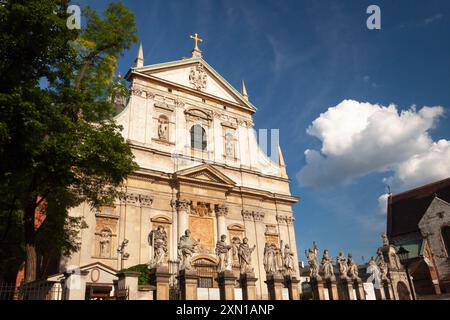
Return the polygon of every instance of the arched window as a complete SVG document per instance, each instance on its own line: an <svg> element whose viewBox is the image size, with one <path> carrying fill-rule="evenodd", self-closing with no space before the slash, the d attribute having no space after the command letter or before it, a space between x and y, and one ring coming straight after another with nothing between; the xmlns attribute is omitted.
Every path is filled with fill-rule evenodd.
<svg viewBox="0 0 450 320"><path fill-rule="evenodd" d="M207 141L206 132L204 128L200 125L196 125L192 126L190 131L191 141L191 147L197 149L205 151L207 147Z"/></svg>
<svg viewBox="0 0 450 320"><path fill-rule="evenodd" d="M442 226L441 233L442 239L444 243L447 255L447 257L450 257L450 226L444 226L443 228Z"/></svg>

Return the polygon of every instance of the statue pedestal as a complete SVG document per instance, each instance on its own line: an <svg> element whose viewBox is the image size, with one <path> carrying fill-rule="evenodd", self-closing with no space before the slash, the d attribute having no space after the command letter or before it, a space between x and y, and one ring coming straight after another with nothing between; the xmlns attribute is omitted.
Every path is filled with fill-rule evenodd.
<svg viewBox="0 0 450 320"><path fill-rule="evenodd" d="M340 281L341 300L356 300L356 296L354 291L353 288L353 284L351 279L349 278L341 278Z"/></svg>
<svg viewBox="0 0 450 320"><path fill-rule="evenodd" d="M382 285L383 287L379 289L383 292L386 300L395 300L395 299L392 288L391 281L387 279L386 280L382 280Z"/></svg>
<svg viewBox="0 0 450 320"><path fill-rule="evenodd" d="M269 299L272 300L282 300L282 289L284 286L284 279L281 275L277 273L272 275L267 275L267 280L265 281L268 287Z"/></svg>
<svg viewBox="0 0 450 320"><path fill-rule="evenodd" d="M154 276L154 280L156 288L155 295L155 300L169 300L169 280L171 275L168 270L168 267L164 266L162 266L155 268L151 269L151 272Z"/></svg>
<svg viewBox="0 0 450 320"><path fill-rule="evenodd" d="M295 277L291 277L293 276L289 275L285 277L285 279L287 284L289 295L289 299L292 300L299 300L300 298L299 286L300 280L299 280Z"/></svg>
<svg viewBox="0 0 450 320"><path fill-rule="evenodd" d="M327 278L324 282L324 286L327 290L328 288L329 295L329 299L332 300L339 300L338 291L336 282L336 278L333 276L329 278Z"/></svg>
<svg viewBox="0 0 450 320"><path fill-rule="evenodd" d="M233 273L232 271L226 270L225 271L218 273L218 282L220 290L220 299L223 300L234 300L235 298L234 293L234 289L236 285L237 278Z"/></svg>
<svg viewBox="0 0 450 320"><path fill-rule="evenodd" d="M197 292L198 278L199 278L196 272L197 271L192 270L186 271L188 270L181 270L179 273L178 279L180 287L181 295L181 299L184 300L197 300Z"/></svg>
<svg viewBox="0 0 450 320"><path fill-rule="evenodd" d="M311 284L313 296L314 301L315 300L325 300L324 293L324 289L323 280L321 279L311 278Z"/></svg>
<svg viewBox="0 0 450 320"><path fill-rule="evenodd" d="M242 290L243 292L243 300L256 300L256 281L258 280L255 276L253 272L249 273L241 274L240 278Z"/></svg>
<svg viewBox="0 0 450 320"><path fill-rule="evenodd" d="M362 280L359 278L355 278L357 279L353 279L353 282L356 293L356 299L359 300L366 300L365 295L364 289L363 287Z"/></svg>

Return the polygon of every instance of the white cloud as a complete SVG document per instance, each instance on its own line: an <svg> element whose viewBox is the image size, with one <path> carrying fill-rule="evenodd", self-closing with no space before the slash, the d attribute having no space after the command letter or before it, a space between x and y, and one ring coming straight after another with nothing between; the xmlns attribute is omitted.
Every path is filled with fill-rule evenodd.
<svg viewBox="0 0 450 320"><path fill-rule="evenodd" d="M440 13L438 13L434 15L426 18L424 21L424 24L427 25L431 24L441 19L442 19L443 15Z"/></svg>
<svg viewBox="0 0 450 320"><path fill-rule="evenodd" d="M352 181L356 178L375 172L394 170L394 175L387 178L391 183L398 183L399 186L410 180L419 181L425 176L442 177L449 174L445 165L441 165L434 169L432 174L427 170L415 170L414 166L422 168L433 162L435 158L442 156L444 145L446 141L434 143L429 135L428 130L434 126L438 118L444 114L444 110L441 106L431 107L422 107L419 111L413 106L409 110L399 111L395 105L384 106L376 104L365 103L352 100L345 100L336 106L330 108L316 119L307 130L308 134L316 137L322 141L321 151L309 149L305 151L306 164L300 171L297 176L302 185L318 187L324 187Z"/></svg>
<svg viewBox="0 0 450 320"><path fill-rule="evenodd" d="M378 205L379 213L382 215L386 215L387 213L387 206L388 194L382 194L378 199Z"/></svg>
<svg viewBox="0 0 450 320"><path fill-rule="evenodd" d="M423 153L415 155L403 162L398 164L394 169L394 175L384 179L385 183L389 185L396 190L402 190L418 186L445 178L450 177L450 141L442 139L436 142L432 143L428 150Z"/></svg>

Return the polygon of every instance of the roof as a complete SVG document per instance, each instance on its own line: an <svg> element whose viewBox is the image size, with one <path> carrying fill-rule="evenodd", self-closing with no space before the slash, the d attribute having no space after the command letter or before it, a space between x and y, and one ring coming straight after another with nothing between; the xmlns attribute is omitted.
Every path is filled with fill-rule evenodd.
<svg viewBox="0 0 450 320"><path fill-rule="evenodd" d="M425 240L421 239L423 240L418 240L410 241L403 243L397 243L396 246L397 250L401 247L402 247L408 251L409 253L408 259L412 259L420 257L424 256L423 255L424 250L425 246Z"/></svg>
<svg viewBox="0 0 450 320"><path fill-rule="evenodd" d="M436 196L445 201L450 203L450 178L446 179L429 184L404 192L390 196L388 200L387 233L388 237L391 238L412 233L416 233L420 232L418 225L421 219L430 205L432 201Z"/></svg>

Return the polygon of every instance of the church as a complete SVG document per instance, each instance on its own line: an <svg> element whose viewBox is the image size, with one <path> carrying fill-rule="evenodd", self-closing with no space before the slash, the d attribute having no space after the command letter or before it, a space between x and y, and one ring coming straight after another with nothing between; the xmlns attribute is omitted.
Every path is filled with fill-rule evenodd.
<svg viewBox="0 0 450 320"><path fill-rule="evenodd" d="M239 244L245 239L251 249L247 268L255 277L255 299L269 299L267 280L266 252L271 248L275 262L270 272L285 272L284 260L287 251L294 263L289 271L294 278L299 278L298 261L292 206L300 199L291 195L286 168L281 149L278 144L276 161L271 160L258 144L252 116L257 110L251 101L244 83L239 92L204 60L200 46L202 41L196 33L192 38L194 42L191 58L145 66L142 43L134 65L124 77L130 84L130 98L115 119L122 127L123 137L130 145L139 169L127 178L123 185L124 196L113 204L94 211L86 203L71 210L70 215L83 217L88 226L81 231L81 246L79 251L70 257L62 258L61 271L79 267L86 280L86 292L95 293L111 286L117 279L117 272L139 265L148 265L154 260L155 250L162 252L159 263L167 267L171 287L177 286L180 269L180 241L188 231L196 245L189 262L192 269L197 275L197 299L212 299L216 295L218 256L217 245L223 238L229 251L226 257L232 273L239 277L240 269ZM164 234L164 246L156 249L151 234L157 230Z"/></svg>

